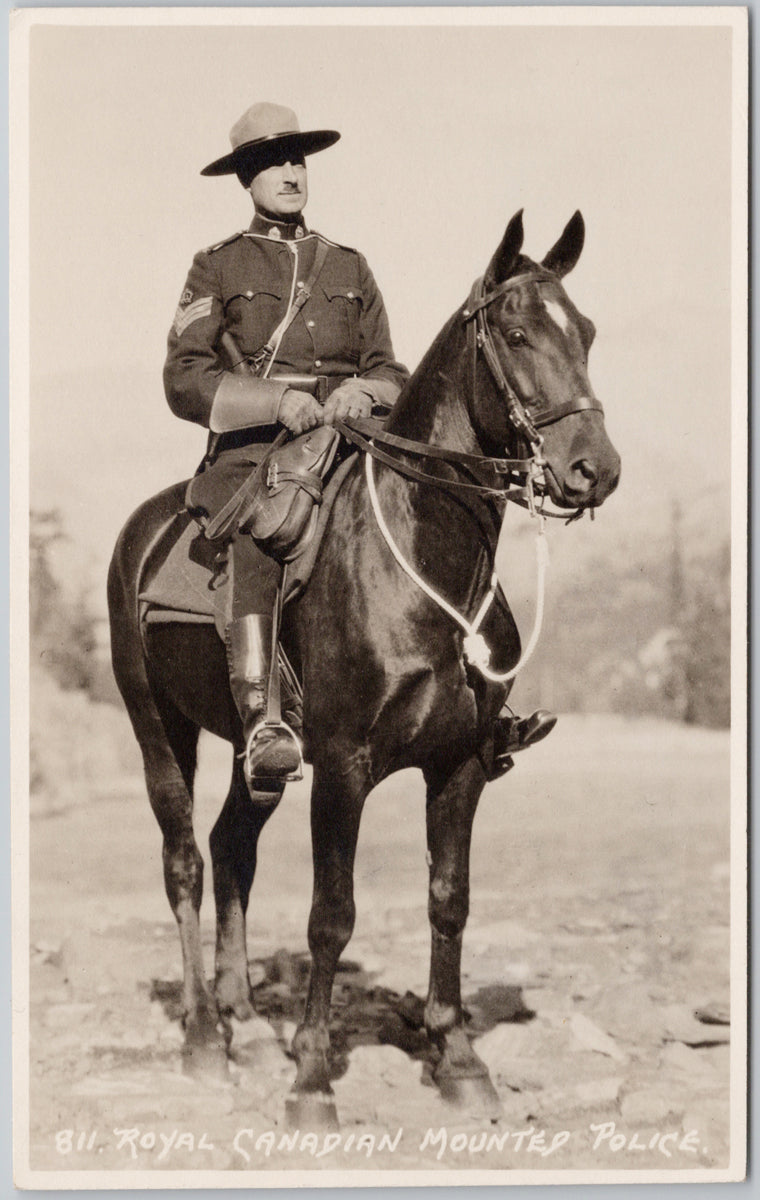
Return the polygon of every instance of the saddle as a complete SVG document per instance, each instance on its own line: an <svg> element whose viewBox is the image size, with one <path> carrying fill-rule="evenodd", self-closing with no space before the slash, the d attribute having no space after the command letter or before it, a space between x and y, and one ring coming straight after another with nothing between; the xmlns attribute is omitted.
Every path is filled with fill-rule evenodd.
<svg viewBox="0 0 760 1200"><path fill-rule="evenodd" d="M214 623L222 636L231 616L231 575L225 549L218 541L210 541L186 508L168 520L156 540L156 551L147 565L139 593L142 621L147 623L200 622ZM340 462L333 470L328 481L320 480L322 491L321 503L316 505L308 495L309 512L303 534L289 549L283 584L285 603L303 592L313 570L334 503L345 479L359 456L354 452ZM263 513L260 527L276 523L278 518ZM274 499L286 506L283 492L277 491ZM281 529L287 524L287 513Z"/></svg>

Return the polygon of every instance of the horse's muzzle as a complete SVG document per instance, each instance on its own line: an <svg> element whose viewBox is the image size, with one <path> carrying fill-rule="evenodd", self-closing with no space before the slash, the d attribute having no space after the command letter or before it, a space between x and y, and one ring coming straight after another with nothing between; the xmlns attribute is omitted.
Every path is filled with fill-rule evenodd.
<svg viewBox="0 0 760 1200"><path fill-rule="evenodd" d="M568 471L560 478L551 465L547 464L545 477L549 494L553 502L560 507L576 508L599 507L616 488L620 479L621 463L616 451L612 451L611 455L605 455L605 461L601 462L592 456L581 458L573 462Z"/></svg>

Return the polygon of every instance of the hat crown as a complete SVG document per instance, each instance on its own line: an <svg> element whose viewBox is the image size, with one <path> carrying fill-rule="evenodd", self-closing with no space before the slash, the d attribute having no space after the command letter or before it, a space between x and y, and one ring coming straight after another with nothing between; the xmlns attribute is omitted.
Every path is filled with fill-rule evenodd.
<svg viewBox="0 0 760 1200"><path fill-rule="evenodd" d="M250 107L233 126L230 132L230 139L233 150L248 143L279 136L300 133L300 127L295 112L287 107L267 102L259 102Z"/></svg>
<svg viewBox="0 0 760 1200"><path fill-rule="evenodd" d="M242 165L247 170L258 162L258 169L263 169L267 164L267 156L274 150L288 150L290 154L307 155L324 150L339 140L340 134L334 130L314 130L302 132L295 112L290 108L268 102L260 102L251 106L234 125L230 132L232 151L204 167L200 174L211 176L236 173Z"/></svg>

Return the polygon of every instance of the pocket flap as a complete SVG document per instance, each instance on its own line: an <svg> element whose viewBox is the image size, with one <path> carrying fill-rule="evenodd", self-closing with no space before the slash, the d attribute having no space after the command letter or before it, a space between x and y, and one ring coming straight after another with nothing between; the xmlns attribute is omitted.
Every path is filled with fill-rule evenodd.
<svg viewBox="0 0 760 1200"><path fill-rule="evenodd" d="M332 301L337 298L361 303L363 299L361 289L354 285L346 283L334 283L326 282L321 285L327 298Z"/></svg>
<svg viewBox="0 0 760 1200"><path fill-rule="evenodd" d="M258 286L254 289L245 290L230 296L226 302L226 306L236 300L242 300L252 302L262 296L266 296L278 300L282 300L282 290L274 285L267 285L266 287Z"/></svg>

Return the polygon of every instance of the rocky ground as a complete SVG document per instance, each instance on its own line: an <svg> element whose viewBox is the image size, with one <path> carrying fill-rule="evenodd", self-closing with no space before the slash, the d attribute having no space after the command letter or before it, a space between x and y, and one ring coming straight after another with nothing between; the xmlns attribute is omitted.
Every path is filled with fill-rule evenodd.
<svg viewBox="0 0 760 1200"><path fill-rule="evenodd" d="M46 805L43 786L32 819L30 1161L35 1170L398 1170L617 1170L726 1168L729 1160L729 839L727 734L609 718L565 718L548 741L520 758L513 773L487 789L478 814L472 853L472 902L462 963L470 1033L504 1104L500 1123L486 1124L446 1108L430 1084L431 1054L422 1026L428 955L423 787L415 772L389 779L367 802L357 865L357 927L335 987L334 1086L342 1127L337 1139L283 1141L285 1099L295 1071L287 1050L302 1006L307 974L305 935L311 884L307 784L295 785L263 834L250 914L249 951L258 1018L235 1027L230 1082L202 1086L181 1074L180 946L163 891L159 835L145 798L136 758L114 777L96 776ZM198 788L198 843L204 846L226 784L228 748L204 742ZM214 918L210 895L204 903L203 936L211 972Z"/></svg>

